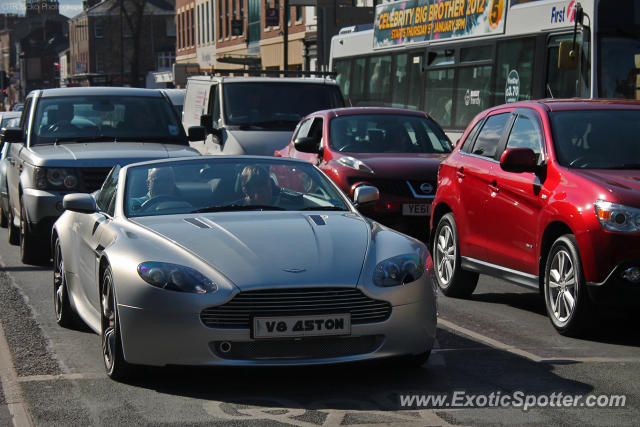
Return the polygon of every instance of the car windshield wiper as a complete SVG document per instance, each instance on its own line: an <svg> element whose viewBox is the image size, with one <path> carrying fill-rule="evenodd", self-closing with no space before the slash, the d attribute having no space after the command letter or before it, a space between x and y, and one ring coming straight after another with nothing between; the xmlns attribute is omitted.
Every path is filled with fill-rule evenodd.
<svg viewBox="0 0 640 427"><path fill-rule="evenodd" d="M118 142L117 137L113 136L93 136L91 137L62 137L58 138L54 141L54 145L62 143L71 143L94 142Z"/></svg>
<svg viewBox="0 0 640 427"><path fill-rule="evenodd" d="M269 205L244 205L230 204L232 205L216 206L212 206L204 208L197 209L190 212L191 213L223 212L224 211L234 211L269 210L283 211L285 209L281 207Z"/></svg>
<svg viewBox="0 0 640 427"><path fill-rule="evenodd" d="M316 207L306 207L301 210L306 211L311 211L315 210L320 211L346 211L347 209L341 207L335 206L318 206Z"/></svg>

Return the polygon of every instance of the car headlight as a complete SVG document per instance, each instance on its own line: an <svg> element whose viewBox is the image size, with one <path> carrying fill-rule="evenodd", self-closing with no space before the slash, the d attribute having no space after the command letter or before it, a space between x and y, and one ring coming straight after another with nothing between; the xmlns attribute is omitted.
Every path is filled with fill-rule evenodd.
<svg viewBox="0 0 640 427"><path fill-rule="evenodd" d="M376 266L374 273L373 281L376 286L387 287L396 286L412 282L419 279L425 273L425 264L426 254L406 254L393 257L380 262Z"/></svg>
<svg viewBox="0 0 640 427"><path fill-rule="evenodd" d="M600 200L598 200L594 203L596 215L600 223L603 228L610 231L629 232L635 232L640 231L640 209L619 204Z"/></svg>
<svg viewBox="0 0 640 427"><path fill-rule="evenodd" d="M214 293L217 289L217 285L197 271L189 267L175 264L160 262L150 262L142 262L137 269L138 273L143 280L152 285L163 289L191 293Z"/></svg>
<svg viewBox="0 0 640 427"><path fill-rule="evenodd" d="M356 170L367 172L372 174L375 172L362 161L350 156L345 156L338 159L337 162L343 165Z"/></svg>
<svg viewBox="0 0 640 427"><path fill-rule="evenodd" d="M74 170L70 168L61 168L39 167L34 168L34 181L38 189L50 189L48 188L71 190L75 189L78 185L78 179Z"/></svg>

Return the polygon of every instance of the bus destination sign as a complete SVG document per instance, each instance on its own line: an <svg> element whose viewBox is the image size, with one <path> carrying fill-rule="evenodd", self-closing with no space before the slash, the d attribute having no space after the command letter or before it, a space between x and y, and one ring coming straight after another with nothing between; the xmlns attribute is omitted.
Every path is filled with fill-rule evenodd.
<svg viewBox="0 0 640 427"><path fill-rule="evenodd" d="M374 27L374 48L388 47L430 41L487 35L503 33L505 26L505 17L507 0L408 0L381 4L377 6Z"/></svg>

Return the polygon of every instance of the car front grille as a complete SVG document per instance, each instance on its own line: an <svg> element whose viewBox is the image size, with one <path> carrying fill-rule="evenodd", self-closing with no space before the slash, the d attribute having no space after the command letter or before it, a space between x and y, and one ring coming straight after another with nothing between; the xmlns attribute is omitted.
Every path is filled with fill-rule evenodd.
<svg viewBox="0 0 640 427"><path fill-rule="evenodd" d="M210 346L213 352L218 356L224 359L235 360L295 359L317 359L337 357L344 357L370 353L380 347L384 340L384 335L372 335L371 336L349 337L334 337L308 338L293 340L274 339L242 342L211 342ZM225 353L221 348L229 349Z"/></svg>
<svg viewBox="0 0 640 427"><path fill-rule="evenodd" d="M363 294L360 290L351 288L295 288L293 289L278 289L247 291L239 293L230 301L222 305L204 309L200 316L203 323L208 327L217 328L251 329L251 316L304 316L318 314L351 313L351 324L362 324L386 321L391 313L391 305L387 302L372 299Z"/></svg>
<svg viewBox="0 0 640 427"><path fill-rule="evenodd" d="M95 167L91 168L84 168L80 169L80 182L82 182L84 187L84 191L89 193L100 189L104 181L111 169L110 167Z"/></svg>
<svg viewBox="0 0 640 427"><path fill-rule="evenodd" d="M370 184L378 188L379 192L383 194L393 195L401 197L407 197L414 198L414 194L411 190L410 185L418 196L427 197L435 195L436 183L429 180L413 180L409 181L405 180L394 180L379 178L366 179L366 180L359 177L353 177L348 180L350 186L356 183L365 181ZM432 185L430 191L424 191L420 188L423 183Z"/></svg>

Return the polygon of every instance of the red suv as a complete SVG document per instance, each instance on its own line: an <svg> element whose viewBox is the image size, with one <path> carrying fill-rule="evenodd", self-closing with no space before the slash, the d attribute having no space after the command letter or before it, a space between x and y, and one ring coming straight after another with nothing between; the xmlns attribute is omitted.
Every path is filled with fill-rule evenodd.
<svg viewBox="0 0 640 427"><path fill-rule="evenodd" d="M314 163L334 180L350 198L358 186L367 185L378 187L380 198L376 203L358 207L363 214L397 230L427 241L428 218L431 213L431 204L435 194L437 173L440 162L452 151L452 145L441 127L424 112L400 109L359 107L318 111L302 119L296 129L288 146L275 152L276 156L297 158Z"/></svg>
<svg viewBox="0 0 640 427"><path fill-rule="evenodd" d="M637 302L640 286L640 103L631 101L593 100L544 100L504 105L487 110L474 118L454 150L441 166L431 222L431 237L438 285L446 296L467 297L475 290L479 273L494 275L541 291L544 295L547 312L554 327L562 334L575 335L584 331L592 317L593 304L603 302Z"/></svg>

